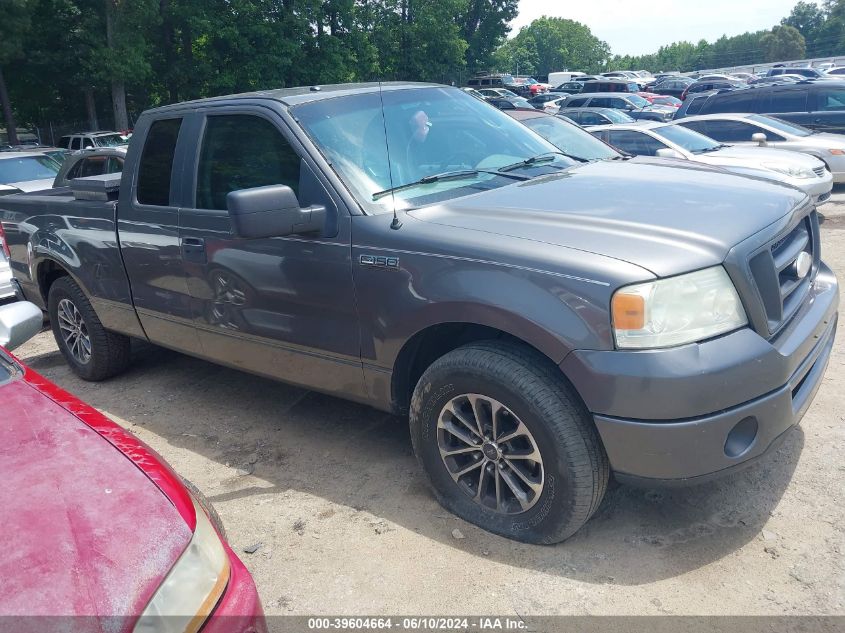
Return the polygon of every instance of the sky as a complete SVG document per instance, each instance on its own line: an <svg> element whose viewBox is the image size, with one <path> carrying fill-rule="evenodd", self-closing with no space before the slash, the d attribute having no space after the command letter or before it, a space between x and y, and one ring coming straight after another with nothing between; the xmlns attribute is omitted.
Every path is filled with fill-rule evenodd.
<svg viewBox="0 0 845 633"><path fill-rule="evenodd" d="M729 36L770 28L789 15L798 0L649 0L581 0L573 2L565 0L519 0L519 16L512 23L511 37L535 19L544 15L565 18L580 22L588 26L594 35L608 43L613 54L638 55L656 52L660 46L683 40L696 42L702 39L712 42L724 34Z"/></svg>

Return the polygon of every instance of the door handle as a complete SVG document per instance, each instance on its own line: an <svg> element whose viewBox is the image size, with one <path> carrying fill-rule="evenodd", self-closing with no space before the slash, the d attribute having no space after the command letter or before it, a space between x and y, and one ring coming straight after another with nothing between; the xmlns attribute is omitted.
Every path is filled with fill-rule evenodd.
<svg viewBox="0 0 845 633"><path fill-rule="evenodd" d="M195 237L183 237L181 240L181 247L183 260L187 262L198 263L203 264L207 263L204 239Z"/></svg>

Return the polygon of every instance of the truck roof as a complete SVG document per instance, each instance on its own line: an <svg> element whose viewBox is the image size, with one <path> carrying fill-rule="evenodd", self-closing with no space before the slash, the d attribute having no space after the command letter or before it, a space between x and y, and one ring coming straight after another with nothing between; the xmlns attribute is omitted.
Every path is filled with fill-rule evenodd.
<svg viewBox="0 0 845 633"><path fill-rule="evenodd" d="M413 82L369 82L365 83L352 83L305 86L289 88L258 91L207 98L158 107L147 111L151 113L160 113L224 101L251 100L259 99L266 100L275 100L289 106L355 94L374 92L379 90L388 91L426 87L446 87L441 84Z"/></svg>

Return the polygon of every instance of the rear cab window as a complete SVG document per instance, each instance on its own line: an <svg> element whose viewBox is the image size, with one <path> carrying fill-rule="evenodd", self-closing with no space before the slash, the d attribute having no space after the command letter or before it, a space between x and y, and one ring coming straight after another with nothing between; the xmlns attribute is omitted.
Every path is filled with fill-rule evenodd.
<svg viewBox="0 0 845 633"><path fill-rule="evenodd" d="M176 145L182 122L181 118L156 120L151 126L146 138L139 165L137 190L136 196L138 204L157 206L168 206L170 198L171 177Z"/></svg>

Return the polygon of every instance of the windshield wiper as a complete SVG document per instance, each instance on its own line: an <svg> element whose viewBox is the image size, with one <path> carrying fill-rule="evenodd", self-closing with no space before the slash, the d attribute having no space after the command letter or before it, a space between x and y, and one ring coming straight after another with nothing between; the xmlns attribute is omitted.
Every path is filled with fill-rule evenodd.
<svg viewBox="0 0 845 633"><path fill-rule="evenodd" d="M520 168L554 161L555 156L559 155L580 162L587 162L589 160L560 151L553 152L546 152L512 164L504 166L498 169L497 172L504 173Z"/></svg>
<svg viewBox="0 0 845 633"><path fill-rule="evenodd" d="M465 178L483 173L512 178L518 180L527 180L527 177L501 173L497 171L482 169L468 169L462 170L450 171L423 177L416 181L400 185L381 191L372 194L372 200L376 201L392 193L420 186L449 180Z"/></svg>

